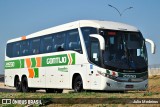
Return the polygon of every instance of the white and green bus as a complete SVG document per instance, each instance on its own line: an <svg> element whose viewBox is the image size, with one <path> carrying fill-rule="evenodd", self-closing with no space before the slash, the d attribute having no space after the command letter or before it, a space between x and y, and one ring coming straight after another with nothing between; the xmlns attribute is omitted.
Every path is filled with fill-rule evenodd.
<svg viewBox="0 0 160 107"><path fill-rule="evenodd" d="M56 92L61 93L65 89L72 89L78 92L85 90L107 90L111 91L138 90L146 90L148 86L148 60L146 47L145 42L149 42L151 45L152 54L155 50L155 46L153 42L149 39L144 39L140 31L135 27L126 24L115 22L108 21L88 20L81 20L54 27L44 30L25 36L9 40L7 43L5 57L5 85L15 87L17 91L27 92L30 91L34 91L40 89L44 89L48 92Z"/></svg>

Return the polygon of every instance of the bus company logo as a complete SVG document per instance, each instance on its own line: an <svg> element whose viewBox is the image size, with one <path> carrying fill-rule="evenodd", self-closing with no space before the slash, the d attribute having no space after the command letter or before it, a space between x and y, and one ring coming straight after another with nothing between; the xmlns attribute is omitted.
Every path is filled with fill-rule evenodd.
<svg viewBox="0 0 160 107"><path fill-rule="evenodd" d="M54 58L47 58L47 62L45 63L49 64L60 63L58 64L65 63L67 62L67 58L65 57L58 57Z"/></svg>
<svg viewBox="0 0 160 107"><path fill-rule="evenodd" d="M43 68L45 66L53 66L66 65L70 65L75 64L75 54L73 53L69 54L65 54L59 55L50 56L42 57L42 64Z"/></svg>
<svg viewBox="0 0 160 107"><path fill-rule="evenodd" d="M6 62L5 67L7 68L11 68L15 66L15 62Z"/></svg>

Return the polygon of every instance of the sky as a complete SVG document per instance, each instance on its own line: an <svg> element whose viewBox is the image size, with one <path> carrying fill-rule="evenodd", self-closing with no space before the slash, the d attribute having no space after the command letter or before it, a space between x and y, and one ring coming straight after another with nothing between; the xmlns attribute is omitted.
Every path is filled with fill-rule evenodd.
<svg viewBox="0 0 160 107"><path fill-rule="evenodd" d="M149 65L156 64L160 64L160 27L160 0L15 0L17 1L11 0L0 0L0 54L0 74L4 74L4 64L5 48L7 40L14 38L20 37L26 35L45 29L56 26L62 24L78 20L106 20L120 22L132 25L137 27L142 33L145 38L151 39L155 42L156 46L156 54L151 54L150 47L149 43L147 46L149 61ZM129 7L134 7L131 9L127 10L123 13L121 17L115 9L108 6L108 4L115 6L121 13L125 9Z"/></svg>

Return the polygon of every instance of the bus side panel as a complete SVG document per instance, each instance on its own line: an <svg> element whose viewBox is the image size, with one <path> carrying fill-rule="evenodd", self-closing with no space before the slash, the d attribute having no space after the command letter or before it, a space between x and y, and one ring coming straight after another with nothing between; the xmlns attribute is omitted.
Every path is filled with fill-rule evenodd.
<svg viewBox="0 0 160 107"><path fill-rule="evenodd" d="M12 76L14 76L12 72L12 70L7 69L9 70L5 70L5 85L10 86L14 86L14 77Z"/></svg>
<svg viewBox="0 0 160 107"><path fill-rule="evenodd" d="M93 64L89 64L91 63L87 64L86 65L86 72L84 77L86 78L86 83L84 85L84 89L95 90L101 90L101 86L102 82L101 79L102 79L101 75L96 71L101 71L102 69Z"/></svg>
<svg viewBox="0 0 160 107"><path fill-rule="evenodd" d="M10 86L14 86L14 83L15 75L18 75L20 77L21 75L20 74L20 70L18 69L6 69L5 72L5 81L4 79L5 85ZM20 78L19 78L19 79L20 79Z"/></svg>
<svg viewBox="0 0 160 107"><path fill-rule="evenodd" d="M69 75L67 74L69 73L62 70L66 68L66 66L53 66L49 67L45 67L46 71L46 88L69 88L64 85L68 85L68 84L67 80L64 80L63 77L66 76L69 78L67 75Z"/></svg>
<svg viewBox="0 0 160 107"><path fill-rule="evenodd" d="M72 88L72 84L74 84L74 81L72 81L74 74L79 74L81 76L83 84L83 89L86 83L85 73L86 71L86 65L84 64L77 64L75 65L70 65L68 71L69 69L70 75L70 79L71 83L70 81L70 87L68 88ZM66 77L66 79L67 79L67 78ZM74 77L74 79L75 79L75 78Z"/></svg>
<svg viewBox="0 0 160 107"><path fill-rule="evenodd" d="M28 86L34 88L45 88L45 68L43 67L35 68L37 67L33 68L30 68L30 70L27 69L27 73L28 77L27 75L28 81Z"/></svg>
<svg viewBox="0 0 160 107"><path fill-rule="evenodd" d="M45 67L46 73L46 88L52 88L56 87L56 80L57 82L56 78L59 78L57 72L56 71L56 67L51 67L53 66L49 67Z"/></svg>
<svg viewBox="0 0 160 107"><path fill-rule="evenodd" d="M69 88L70 79L72 79L68 76L70 75L69 68L69 66L59 66L58 68L57 66L57 71L60 78L56 78L58 79L57 83L58 81L59 87L64 88Z"/></svg>

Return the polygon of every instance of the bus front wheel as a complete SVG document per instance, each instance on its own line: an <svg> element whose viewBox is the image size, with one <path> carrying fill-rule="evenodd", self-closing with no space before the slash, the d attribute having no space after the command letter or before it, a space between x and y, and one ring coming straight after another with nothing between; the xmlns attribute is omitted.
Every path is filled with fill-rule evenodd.
<svg viewBox="0 0 160 107"><path fill-rule="evenodd" d="M25 92L29 92L28 82L27 77L23 77L22 80L22 91Z"/></svg>
<svg viewBox="0 0 160 107"><path fill-rule="evenodd" d="M79 75L74 79L74 83L73 88L75 92L81 92L83 89L83 84L82 79L80 75Z"/></svg>

